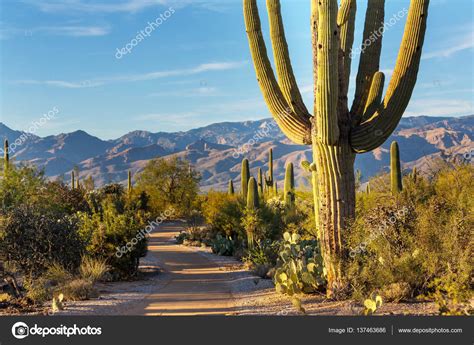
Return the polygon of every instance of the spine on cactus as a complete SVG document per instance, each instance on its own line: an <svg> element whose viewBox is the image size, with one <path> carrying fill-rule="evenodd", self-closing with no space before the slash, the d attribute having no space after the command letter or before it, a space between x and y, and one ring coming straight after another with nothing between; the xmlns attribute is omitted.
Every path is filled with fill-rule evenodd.
<svg viewBox="0 0 474 345"><path fill-rule="evenodd" d="M247 205L247 209L251 210L255 210L259 208L259 203L258 190L257 183L254 177L250 177L248 184Z"/></svg>
<svg viewBox="0 0 474 345"><path fill-rule="evenodd" d="M132 181L132 175L130 169L128 172L128 189L127 189L129 194L131 193L133 188Z"/></svg>
<svg viewBox="0 0 474 345"><path fill-rule="evenodd" d="M8 170L9 166L9 144L8 140L5 140L4 143L4 171L6 172Z"/></svg>
<svg viewBox="0 0 474 345"><path fill-rule="evenodd" d="M74 171L75 170L71 171L71 189L75 189L75 173Z"/></svg>
<svg viewBox="0 0 474 345"><path fill-rule="evenodd" d="M391 145L390 155L391 161L391 186L392 194L396 194L402 191L402 177L400 160L400 156L398 143L395 140Z"/></svg>
<svg viewBox="0 0 474 345"><path fill-rule="evenodd" d="M295 198L295 194L294 190L295 186L294 179L294 172L293 163L289 163L286 167L284 186L284 199L285 203L288 207L292 207L294 204Z"/></svg>
<svg viewBox="0 0 474 345"><path fill-rule="evenodd" d="M234 195L234 193L235 193L232 179L230 179L228 185L228 194L230 195Z"/></svg>
<svg viewBox="0 0 474 345"><path fill-rule="evenodd" d="M246 200L248 191L248 186L250 174L249 163L248 158L247 160L246 158L242 160L241 173L241 193L244 200Z"/></svg>

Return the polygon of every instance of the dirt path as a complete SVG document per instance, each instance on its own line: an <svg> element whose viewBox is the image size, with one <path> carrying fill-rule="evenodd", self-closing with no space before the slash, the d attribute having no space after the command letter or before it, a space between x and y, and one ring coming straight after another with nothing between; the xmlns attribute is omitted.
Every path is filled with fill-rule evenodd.
<svg viewBox="0 0 474 345"><path fill-rule="evenodd" d="M225 272L215 263L191 248L174 244L174 237L182 228L182 224L162 224L149 238L149 252L160 265L163 272L161 276L161 287L128 310L126 314L139 315L226 315L233 314L235 305L230 286L232 272Z"/></svg>

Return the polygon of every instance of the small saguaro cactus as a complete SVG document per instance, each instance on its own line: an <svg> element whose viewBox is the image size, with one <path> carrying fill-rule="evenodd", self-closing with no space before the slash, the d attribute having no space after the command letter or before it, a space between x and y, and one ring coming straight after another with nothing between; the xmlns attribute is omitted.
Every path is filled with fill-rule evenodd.
<svg viewBox="0 0 474 345"><path fill-rule="evenodd" d="M400 156L398 143L395 140L391 145L390 153L391 165L391 186L392 194L394 195L398 193L403 190L402 183L402 177L400 160Z"/></svg>
<svg viewBox="0 0 474 345"><path fill-rule="evenodd" d="M429 0L411 0L402 41L395 67L384 98L383 93L384 75L380 70L380 60L382 47L385 0L367 0L367 8L362 41L372 41L361 53L355 88L355 98L351 107L348 103L348 95L356 18L356 0L341 0L338 7L338 0L311 0L311 28L314 87L314 110L312 115L304 103L292 68L279 0L267 0L267 5L276 77L267 52L256 0L242 0L246 31L258 82L266 103L276 122L285 135L296 144L312 145L314 170L312 179L315 204L316 231L320 234L322 255L327 272L327 294L330 298L346 285L343 278L344 245L348 231L343 231L355 216L355 187L354 164L356 154L372 151L384 143L395 129L407 107L415 86L420 63L426 28Z"/></svg>
<svg viewBox="0 0 474 345"><path fill-rule="evenodd" d="M247 209L251 210L255 210L259 208L259 203L258 190L257 183L254 177L250 177L248 184L247 205Z"/></svg>
<svg viewBox="0 0 474 345"><path fill-rule="evenodd" d="M274 190L274 184L273 165L273 151L270 147L268 155L268 177L266 174L265 179L265 181L267 188L268 191Z"/></svg>
<svg viewBox="0 0 474 345"><path fill-rule="evenodd" d="M413 167L412 174L411 172L411 177L414 183L415 182L416 184L418 177L418 172L416 167Z"/></svg>
<svg viewBox="0 0 474 345"><path fill-rule="evenodd" d="M285 204L289 207L293 207L295 199L295 193L294 188L295 188L293 163L289 163L286 167L284 186L284 198Z"/></svg>
<svg viewBox="0 0 474 345"><path fill-rule="evenodd" d="M262 198L264 194L264 184L263 173L261 168L259 168L258 171L258 188L259 194Z"/></svg>
<svg viewBox="0 0 474 345"><path fill-rule="evenodd" d="M229 180L228 187L228 194L230 195L234 195L235 192L234 189L233 181L231 180Z"/></svg>
<svg viewBox="0 0 474 345"><path fill-rule="evenodd" d="M4 144L4 171L6 172L8 170L9 166L9 143L7 139L5 139Z"/></svg>
<svg viewBox="0 0 474 345"><path fill-rule="evenodd" d="M128 187L127 189L129 194L131 193L133 188L132 181L132 174L130 170L128 172Z"/></svg>
<svg viewBox="0 0 474 345"><path fill-rule="evenodd" d="M278 184L276 180L273 185L273 191L275 196L278 196Z"/></svg>
<svg viewBox="0 0 474 345"><path fill-rule="evenodd" d="M241 193L244 200L246 200L248 191L248 186L250 174L249 163L248 158L247 160L246 158L242 160L241 173Z"/></svg>
<svg viewBox="0 0 474 345"><path fill-rule="evenodd" d="M71 172L71 189L75 189L75 173L73 169Z"/></svg>
<svg viewBox="0 0 474 345"><path fill-rule="evenodd" d="M366 189L366 193L369 194L370 194L371 191L370 182L367 182Z"/></svg>

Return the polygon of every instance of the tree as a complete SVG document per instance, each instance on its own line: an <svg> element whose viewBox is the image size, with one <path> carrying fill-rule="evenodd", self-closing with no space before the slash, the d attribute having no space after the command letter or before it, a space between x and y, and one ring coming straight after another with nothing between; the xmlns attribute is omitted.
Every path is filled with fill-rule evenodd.
<svg viewBox="0 0 474 345"><path fill-rule="evenodd" d="M175 215L184 215L188 214L199 191L200 174L193 170L189 162L174 157L169 159L160 158L150 161L138 177L136 186L137 190L146 191L150 198L150 205L153 213L158 214L170 208L175 210Z"/></svg>
<svg viewBox="0 0 474 345"><path fill-rule="evenodd" d="M338 10L338 0L311 0L311 22L314 74L314 115L310 114L303 101L293 73L283 25L279 0L267 0L271 37L278 81L275 76L265 46L256 0L243 0L246 31L258 81L265 100L270 111L281 129L289 139L298 144L313 145L312 179L315 208L316 227L320 234L322 255L327 272L328 287L327 292L329 298L345 285L342 278L342 265L347 253L344 242L344 229L355 214L355 189L354 166L355 154L371 151L383 144L396 127L408 104L416 82L426 28L429 0L412 0L410 6L400 51L386 95L382 102L384 74L379 71L383 29L385 0L368 0L363 40L370 42L361 53L355 91L355 98L350 111L347 97L349 85L356 12L356 0L342 0Z"/></svg>

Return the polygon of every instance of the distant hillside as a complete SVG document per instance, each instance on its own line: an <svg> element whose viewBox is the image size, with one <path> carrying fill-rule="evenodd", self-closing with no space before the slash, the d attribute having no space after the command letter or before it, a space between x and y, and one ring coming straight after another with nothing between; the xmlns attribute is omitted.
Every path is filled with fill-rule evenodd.
<svg viewBox="0 0 474 345"><path fill-rule="evenodd" d="M125 182L129 168L135 174L141 171L149 160L158 157L167 157L175 155L189 160L202 175L202 189L225 189L229 179L239 180L240 164L243 157L250 158L252 175L260 167L267 169L267 150L273 147L276 180L283 180L284 167L287 162L295 163L295 176L298 185L307 184L306 173L301 170L299 163L303 160L311 160L311 148L292 144L281 132L271 119L255 121L217 123L204 127L176 133L137 131L131 132L117 139L105 141L81 131L41 138L30 134L24 143L16 147L12 155L17 162L32 163L45 169L46 175L52 178L69 175L74 166L79 166L81 179L91 175L98 186L111 182ZM456 118L423 116L403 118L395 132L383 146L369 153L357 156L355 169L360 169L365 180L387 168L389 164L389 148L391 141L396 140L400 143L401 158L405 168L410 169L416 166L422 170L429 169L431 159L439 157L447 157L464 154L474 148L473 137L474 115ZM23 134L0 123L0 137L6 138L12 143Z"/></svg>

